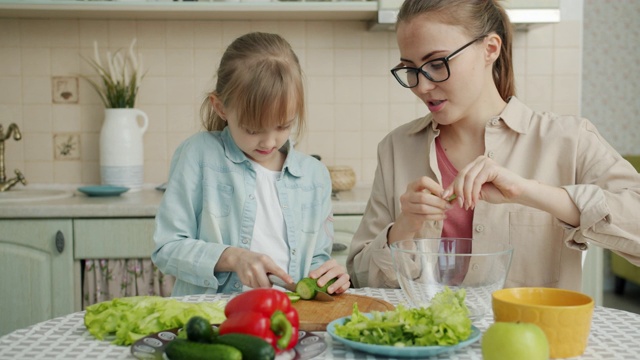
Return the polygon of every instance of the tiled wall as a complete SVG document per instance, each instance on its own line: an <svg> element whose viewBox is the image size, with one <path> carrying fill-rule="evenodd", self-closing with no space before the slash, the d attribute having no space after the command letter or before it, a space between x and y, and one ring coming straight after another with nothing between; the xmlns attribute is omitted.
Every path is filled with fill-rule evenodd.
<svg viewBox="0 0 640 360"><path fill-rule="evenodd" d="M80 54L91 56L94 39L104 48L125 48L135 36L148 71L140 90L137 106L149 114L150 124L145 137L145 183L154 185L165 181L171 156L177 145L200 127L198 110L204 93L212 87L212 77L223 50L230 41L243 33L256 30L280 33L289 40L300 57L306 74L309 115L309 132L297 147L303 151L321 155L325 164L353 166L360 185L371 184L375 168L377 143L390 129L425 113L426 108L415 99L411 91L399 86L388 71L399 59L394 33L367 31L367 23L358 21L243 22L239 21L148 21L0 19L0 122L6 129L13 121L22 129L23 141L6 141L7 174L12 177L14 168L20 169L32 184L99 184L98 144L103 108L97 96L84 80L80 80L76 98L71 89L67 99L52 99L52 93L60 94L59 89L73 84L78 74L92 74L91 69L80 59ZM579 113L581 44L581 19L569 18L558 24L532 26L529 31L516 33L514 55L519 97L535 108L567 113Z"/></svg>

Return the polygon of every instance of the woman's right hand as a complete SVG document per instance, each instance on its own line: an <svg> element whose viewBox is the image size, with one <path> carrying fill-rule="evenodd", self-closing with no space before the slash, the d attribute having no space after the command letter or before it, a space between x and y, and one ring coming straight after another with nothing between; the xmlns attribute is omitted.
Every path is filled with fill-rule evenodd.
<svg viewBox="0 0 640 360"><path fill-rule="evenodd" d="M401 211L388 235L388 243L390 244L399 240L413 238L413 235L421 229L425 221L437 221L445 219L445 211L453 206L439 196L443 193L443 188L435 181L429 177L423 176L408 185L405 193L400 196L400 207Z"/></svg>
<svg viewBox="0 0 640 360"><path fill-rule="evenodd" d="M293 279L282 269L267 255L236 247L230 246L221 255L215 267L215 271L229 271L237 273L243 285L253 288L268 288L272 287L272 283L268 278L268 274L273 274L288 283L294 283Z"/></svg>

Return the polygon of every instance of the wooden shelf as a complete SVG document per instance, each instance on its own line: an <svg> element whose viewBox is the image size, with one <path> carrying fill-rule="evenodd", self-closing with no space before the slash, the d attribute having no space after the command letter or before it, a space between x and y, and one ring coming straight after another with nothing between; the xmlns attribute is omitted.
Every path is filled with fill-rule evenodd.
<svg viewBox="0 0 640 360"><path fill-rule="evenodd" d="M271 2L258 1L254 2L156 2L134 1L38 1L31 0L21 1L0 1L0 18L58 18L81 19L153 19L176 20L376 20L378 5L377 1L317 1L297 2L293 1Z"/></svg>

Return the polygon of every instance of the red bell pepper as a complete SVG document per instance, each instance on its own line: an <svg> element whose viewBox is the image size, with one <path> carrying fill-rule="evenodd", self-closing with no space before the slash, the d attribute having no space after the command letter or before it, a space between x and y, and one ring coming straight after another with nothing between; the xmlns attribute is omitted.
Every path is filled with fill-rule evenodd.
<svg viewBox="0 0 640 360"><path fill-rule="evenodd" d="M265 288L261 288L248 291L238 295L231 299L225 307L225 314L227 318L219 327L220 335L231 333L240 333L257 336L265 340L272 345L277 353L292 349L297 343L298 339L299 317L296 309L292 307L289 297L283 292L275 289Z"/></svg>

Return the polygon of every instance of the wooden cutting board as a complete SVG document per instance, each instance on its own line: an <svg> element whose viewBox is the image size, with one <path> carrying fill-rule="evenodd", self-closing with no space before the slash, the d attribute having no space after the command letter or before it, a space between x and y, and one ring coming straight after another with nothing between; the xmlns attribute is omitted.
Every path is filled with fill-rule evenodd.
<svg viewBox="0 0 640 360"><path fill-rule="evenodd" d="M323 302L315 300L310 301L306 300L299 300L291 305L298 311L300 322L300 330L309 331L325 331L329 322L342 317L351 315L353 311L353 304L357 302L359 311L364 312L393 310L394 306L386 301L366 296L350 294L333 295L335 301L331 302Z"/></svg>

